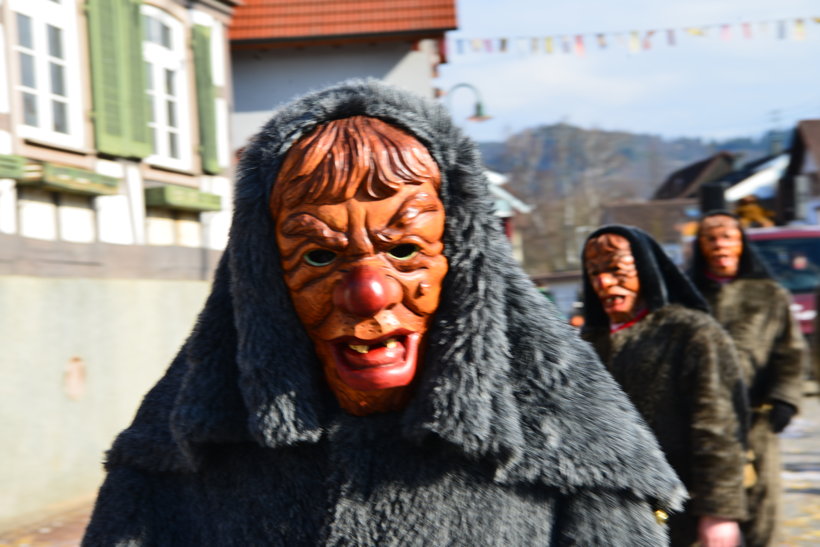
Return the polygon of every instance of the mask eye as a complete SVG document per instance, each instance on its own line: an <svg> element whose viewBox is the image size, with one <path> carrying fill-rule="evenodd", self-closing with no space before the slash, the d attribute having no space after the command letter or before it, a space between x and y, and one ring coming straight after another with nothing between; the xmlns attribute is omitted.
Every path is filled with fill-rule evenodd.
<svg viewBox="0 0 820 547"><path fill-rule="evenodd" d="M419 252L420 248L418 245L414 244L407 243L398 245L389 250L388 253L392 258L399 260L408 260L415 256Z"/></svg>
<svg viewBox="0 0 820 547"><path fill-rule="evenodd" d="M319 267L328 265L334 261L337 255L335 252L324 249L315 249L305 253L303 256L306 263L310 265Z"/></svg>

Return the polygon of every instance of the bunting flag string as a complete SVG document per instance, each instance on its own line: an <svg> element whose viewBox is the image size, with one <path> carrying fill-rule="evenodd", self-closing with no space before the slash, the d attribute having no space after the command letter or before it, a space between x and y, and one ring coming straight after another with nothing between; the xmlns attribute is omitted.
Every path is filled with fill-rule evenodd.
<svg viewBox="0 0 820 547"><path fill-rule="evenodd" d="M806 41L809 22L820 26L820 17L803 17L790 19L782 19L731 24L727 23L664 29L636 30L621 32L572 33L567 34L525 37L475 38L456 38L454 51L458 54L504 54L509 52L539 54L544 53L549 55L559 53L583 57L597 46L598 50L626 49L631 53L651 50L655 44L654 38L665 34L667 47L675 47L680 44L679 35L697 39L705 39L716 37L723 41L775 38L779 40L786 40L790 38L796 41Z"/></svg>

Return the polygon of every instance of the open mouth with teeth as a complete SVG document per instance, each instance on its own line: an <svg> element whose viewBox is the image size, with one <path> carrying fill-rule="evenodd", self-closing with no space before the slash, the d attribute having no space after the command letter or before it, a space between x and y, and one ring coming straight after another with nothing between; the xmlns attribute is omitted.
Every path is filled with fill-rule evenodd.
<svg viewBox="0 0 820 547"><path fill-rule="evenodd" d="M420 333L392 333L377 339L368 341L348 337L344 337L328 342L331 346L335 364L340 378L345 384L354 389L364 391L383 389L408 385L415 375L420 337Z"/></svg>
<svg viewBox="0 0 820 547"><path fill-rule="evenodd" d="M616 294L607 296L604 300L603 303L606 308L613 308L625 302L627 296L618 294Z"/></svg>

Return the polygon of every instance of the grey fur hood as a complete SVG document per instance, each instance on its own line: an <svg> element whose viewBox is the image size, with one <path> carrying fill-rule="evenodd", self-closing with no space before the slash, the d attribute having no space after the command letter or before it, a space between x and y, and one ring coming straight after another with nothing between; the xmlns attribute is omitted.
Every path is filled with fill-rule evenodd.
<svg viewBox="0 0 820 547"><path fill-rule="evenodd" d="M126 465L153 471L195 471L208 444L251 441L274 450L317 441L326 434L331 419L341 411L323 381L320 364L290 302L283 280L268 203L284 154L297 139L328 120L359 115L376 117L409 131L429 149L442 172L442 199L446 209L445 252L449 262L440 307L433 319L417 392L399 418L403 437L418 442L435 435L471 457L494 465L496 482L510 484L541 484L567 492L590 487L627 491L670 508L680 507L685 493L643 422L589 347L535 288L513 259L493 211L483 169L474 145L454 126L441 106L375 81L349 81L306 96L279 109L245 150L240 164L230 242L217 270L212 292L191 335L163 379L148 395L132 426L121 434L109 454L108 465ZM368 418L355 421L367 428Z"/></svg>

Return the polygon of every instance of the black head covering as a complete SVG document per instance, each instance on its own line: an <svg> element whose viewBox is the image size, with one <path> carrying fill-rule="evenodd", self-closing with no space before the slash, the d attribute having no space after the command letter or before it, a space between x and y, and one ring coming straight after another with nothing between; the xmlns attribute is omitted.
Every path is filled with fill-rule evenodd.
<svg viewBox="0 0 820 547"><path fill-rule="evenodd" d="M620 235L629 241L640 281L640 295L648 310L652 311L673 303L706 312L708 307L704 299L681 271L671 260L661 247L650 235L636 227L620 225L608 225L598 229L589 236L586 241L608 233ZM584 301L585 327L605 326L609 324L609 319L605 313L586 273L585 254L582 250L582 262L584 269Z"/></svg>
<svg viewBox="0 0 820 547"><path fill-rule="evenodd" d="M244 152L239 167L230 240L215 276L213 290L190 337L164 377L148 395L132 426L120 435L107 461L158 471L197 469L210 445L248 441L274 450L319 443L339 417L338 405L325 384L313 344L296 315L283 276L268 201L284 158L292 144L321 124L336 119L360 115L374 117L409 131L427 148L439 166L442 178L440 194L446 210L444 249L450 267L442 285L440 305L431 324L415 395L404 410L389 417L404 438L420 443L431 436L445 441L471 458L484 460L495 466L494 482L537 482L565 490L596 484L662 500L672 508L680 503L682 491L647 428L590 349L537 290L513 258L496 216L476 146L454 125L441 105L373 80L353 80L298 98L277 110ZM364 417L346 421L349 427L368 428L374 420Z"/></svg>
<svg viewBox="0 0 820 547"><path fill-rule="evenodd" d="M717 209L705 213L700 217L697 234L693 242L691 266L689 276L698 288L703 288L715 282L707 276L707 261L700 248L699 239L701 227L704 220L714 216L727 216L739 220L737 216L727 210ZM768 267L751 244L744 229L738 221L738 227L741 233L743 247L739 263L737 278L756 279L773 279Z"/></svg>

